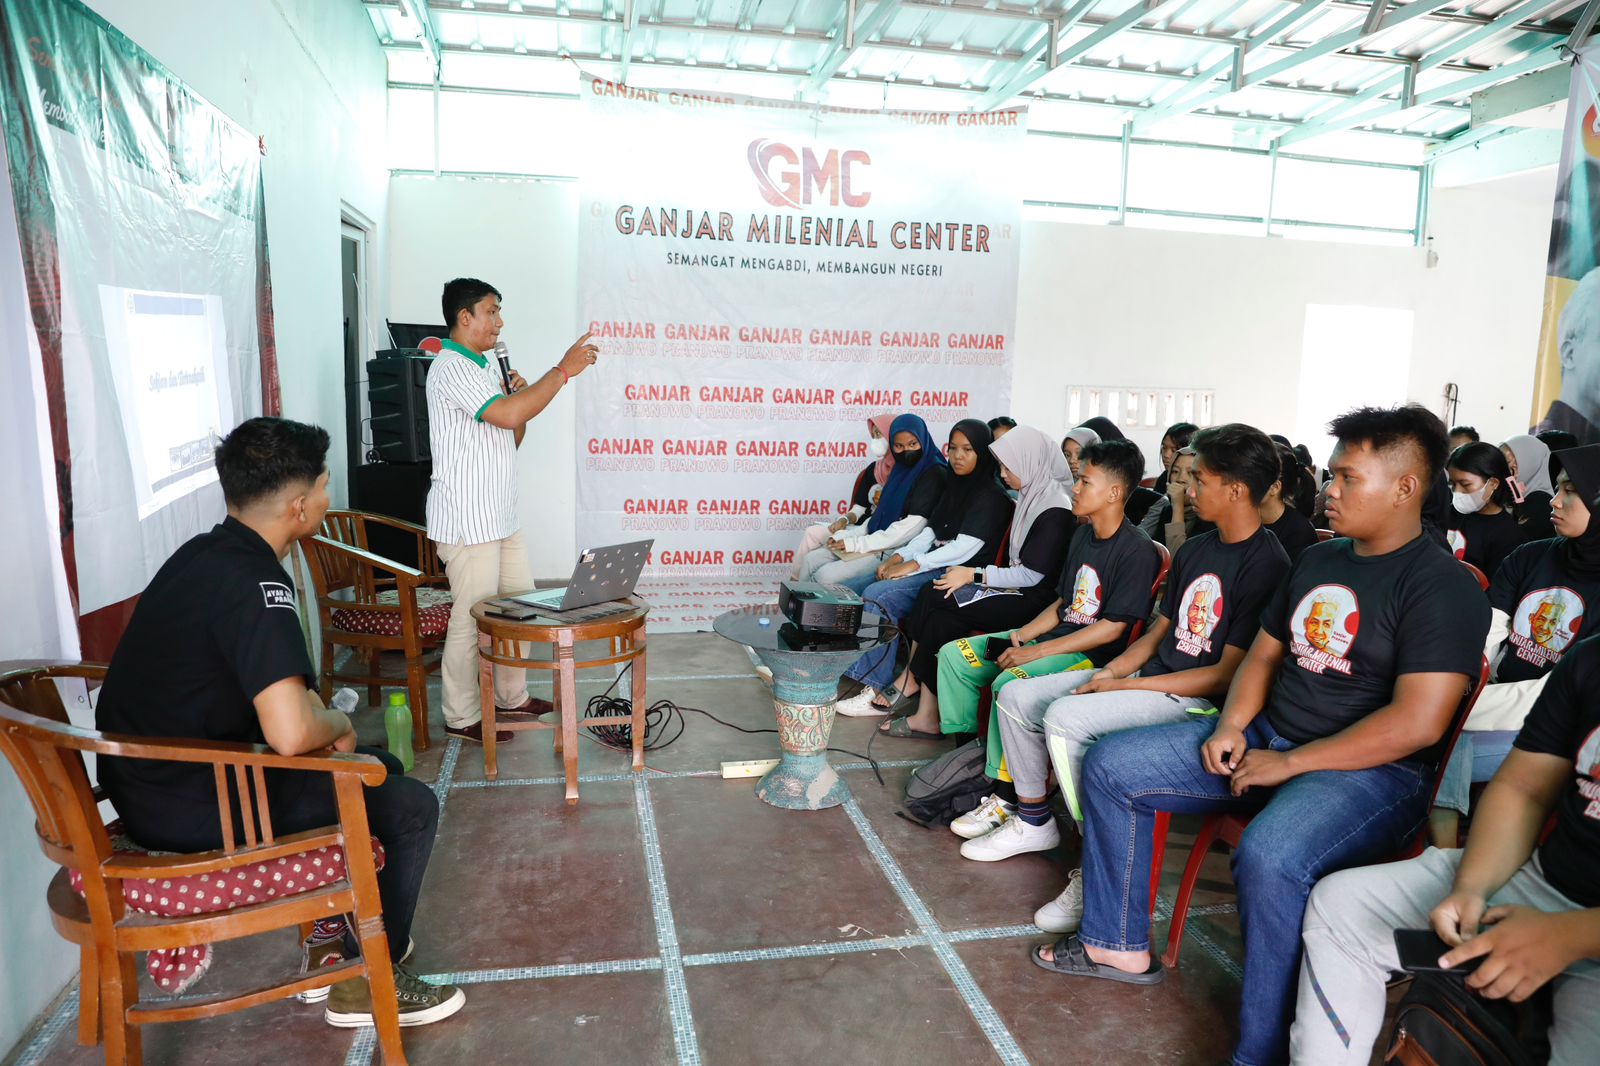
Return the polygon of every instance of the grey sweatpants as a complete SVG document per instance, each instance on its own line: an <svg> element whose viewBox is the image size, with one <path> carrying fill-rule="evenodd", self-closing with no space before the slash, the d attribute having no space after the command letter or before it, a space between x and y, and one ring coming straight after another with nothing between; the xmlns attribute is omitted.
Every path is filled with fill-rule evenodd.
<svg viewBox="0 0 1600 1066"><path fill-rule="evenodd" d="M1211 712L1215 707L1206 700L1138 690L1074 695L1098 671L1080 670L1034 678L1013 680L994 697L1007 768L1019 796L1037 797L1045 794L1051 763L1073 818L1082 824L1082 810L1077 792L1085 753L1100 738L1120 730L1185 721L1193 711Z"/></svg>
<svg viewBox="0 0 1600 1066"><path fill-rule="evenodd" d="M1429 912L1451 892L1462 851L1430 849L1414 860L1340 871L1322 879L1311 894L1303 925L1305 952L1300 973L1297 1009L1291 1033L1291 1062L1319 1066L1366 1066L1386 1015L1385 983L1390 973L1399 969L1393 930L1430 928ZM1554 979L1554 1023L1551 1028L1552 1066L1590 1066L1600 1060L1600 961L1585 959ZM1548 884L1535 858L1524 865L1489 900L1490 905L1516 904L1548 912L1566 912L1581 908Z"/></svg>

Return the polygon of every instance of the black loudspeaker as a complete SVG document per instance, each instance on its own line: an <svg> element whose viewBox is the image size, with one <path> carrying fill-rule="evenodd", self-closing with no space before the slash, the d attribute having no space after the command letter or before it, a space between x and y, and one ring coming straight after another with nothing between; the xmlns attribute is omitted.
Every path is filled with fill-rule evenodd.
<svg viewBox="0 0 1600 1066"><path fill-rule="evenodd" d="M427 374L433 359L432 354L416 349L391 349L378 352L378 357L367 362L372 449L369 455L389 462L418 462L431 460L428 414L425 387Z"/></svg>
<svg viewBox="0 0 1600 1066"><path fill-rule="evenodd" d="M350 479L350 504L353 509L387 515L426 526L426 500L430 485L432 462L417 463L378 463L359 466L352 473ZM368 546L374 553L415 568L418 562L415 537L408 533L377 524L368 525Z"/></svg>

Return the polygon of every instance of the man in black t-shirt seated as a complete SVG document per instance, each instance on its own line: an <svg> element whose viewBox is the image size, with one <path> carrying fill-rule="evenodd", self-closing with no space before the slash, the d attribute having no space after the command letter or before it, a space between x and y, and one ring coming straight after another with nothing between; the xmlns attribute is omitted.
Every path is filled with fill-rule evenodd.
<svg viewBox="0 0 1600 1066"><path fill-rule="evenodd" d="M164 564L143 593L112 659L96 708L96 727L109 733L269 745L279 755L294 756L327 749L376 755L390 771L383 784L363 791L371 831L385 846L386 864L378 880L403 1027L426 1024L451 1016L465 1003L460 989L424 983L402 965L410 947L410 929L438 823L438 801L426 784L404 777L403 764L384 751L358 748L349 718L321 704L293 585L281 562L296 540L318 530L329 505L325 459L330 437L323 429L283 419L257 417L238 426L215 451L228 517L211 531L190 539ZM97 772L130 837L146 848L184 853L220 849L223 843L215 780L208 765L101 757ZM332 825L339 820L330 776L300 771L266 770L271 825L279 836ZM326 1021L341 1028L374 1024L367 981L355 979L301 995L307 1002L327 997ZM348 930L344 938L312 936L301 961L304 969L334 964L358 949ZM239 803L233 803L235 840L243 834Z"/></svg>
<svg viewBox="0 0 1600 1066"><path fill-rule="evenodd" d="M1300 957L1298 934L1311 887L1328 872L1382 860L1402 848L1421 828L1448 726L1479 669L1490 608L1472 576L1423 530L1422 507L1446 455L1445 427L1426 409L1413 405L1392 409L1360 409L1334 420L1328 516L1339 538L1307 549L1261 614L1261 632L1237 671L1219 718L1116 733L1096 744L1086 756L1081 797L1085 805L1084 912L1079 932L1033 954L1034 962L1055 972L1140 984L1155 984L1165 975L1148 950L1151 843L1156 812L1203 814L1230 812L1254 816L1232 860L1245 946L1238 1066L1262 1066L1285 1061Z"/></svg>
<svg viewBox="0 0 1600 1066"><path fill-rule="evenodd" d="M1385 1016L1385 985L1391 971L1399 969L1393 930L1431 928L1452 948L1439 961L1447 967L1479 959L1466 984L1482 995L1519 1002L1554 980L1554 1023L1549 1032L1553 1066L1587 1066L1600 1060L1600 701L1600 637L1579 642L1555 667L1505 760L1482 796L1466 850L1431 850L1411 861L1344 871L1324 879L1313 891L1304 921L1305 953L1292 1039L1294 1063L1366 1065ZM1538 844L1540 830L1553 811L1556 825L1544 844Z"/></svg>

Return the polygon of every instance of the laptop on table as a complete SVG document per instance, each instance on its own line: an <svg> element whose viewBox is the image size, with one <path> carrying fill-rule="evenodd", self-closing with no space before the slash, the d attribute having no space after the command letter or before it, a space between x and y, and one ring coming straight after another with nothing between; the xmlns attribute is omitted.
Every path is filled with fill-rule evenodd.
<svg viewBox="0 0 1600 1066"><path fill-rule="evenodd" d="M567 586L510 597L501 602L519 604L565 620L585 620L632 610L631 605L616 602L632 596L653 545L653 539L582 550Z"/></svg>

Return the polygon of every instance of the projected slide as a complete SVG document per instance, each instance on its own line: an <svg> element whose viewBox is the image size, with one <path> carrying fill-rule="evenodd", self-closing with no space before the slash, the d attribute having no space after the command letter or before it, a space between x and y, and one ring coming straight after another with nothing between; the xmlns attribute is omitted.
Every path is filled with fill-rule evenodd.
<svg viewBox="0 0 1600 1066"><path fill-rule="evenodd" d="M217 479L212 453L233 420L221 302L216 296L128 289L103 285L99 289L109 358L128 445L139 518L146 518L171 502Z"/></svg>

